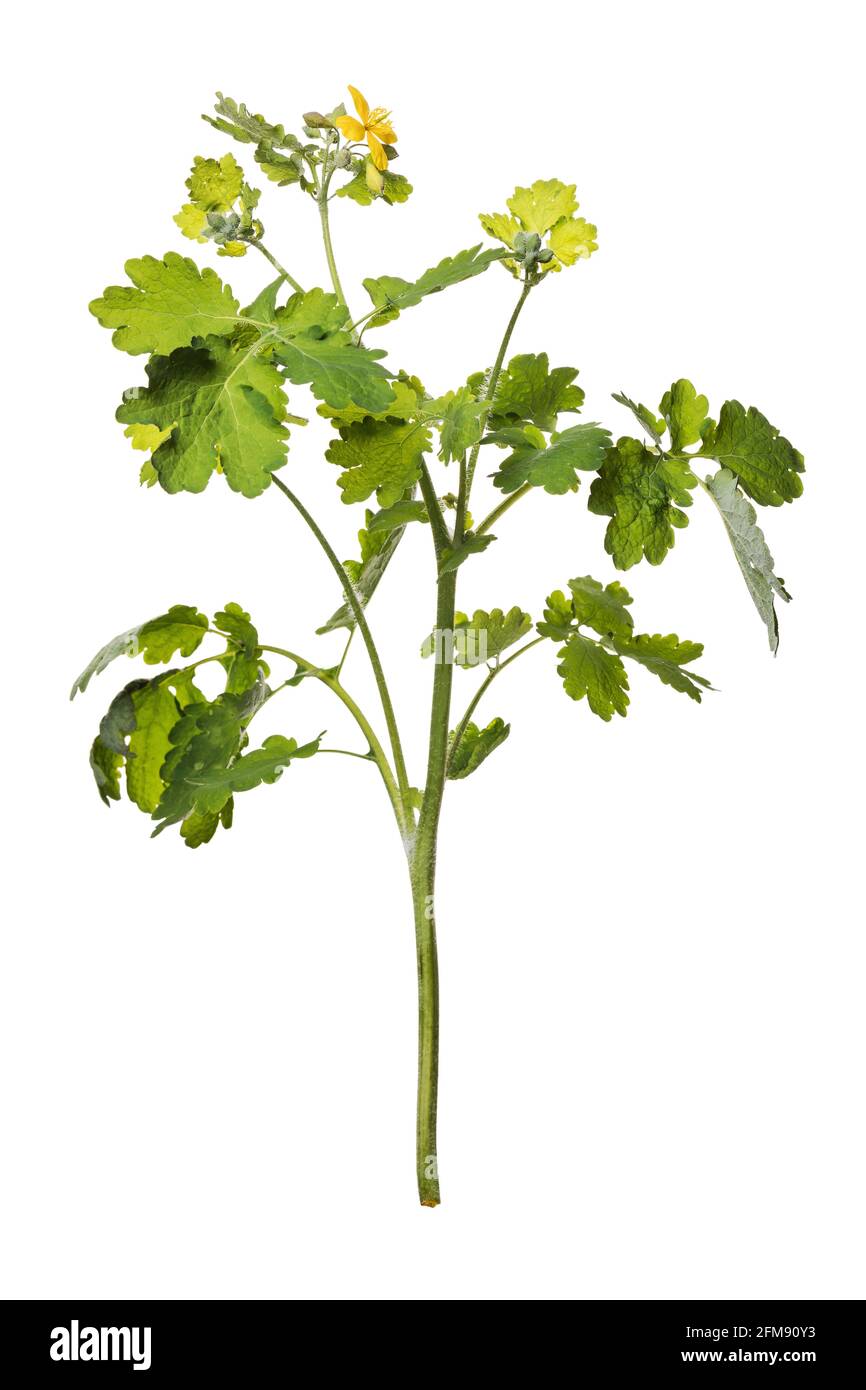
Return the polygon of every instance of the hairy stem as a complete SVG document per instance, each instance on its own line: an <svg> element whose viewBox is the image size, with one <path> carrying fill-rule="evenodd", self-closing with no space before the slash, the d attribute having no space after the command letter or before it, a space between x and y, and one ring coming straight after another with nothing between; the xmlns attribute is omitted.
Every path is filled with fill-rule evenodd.
<svg viewBox="0 0 866 1390"><path fill-rule="evenodd" d="M253 240L250 244L254 246L271 264L277 271L291 286L297 293L304 293L302 286L299 283L281 264L263 244L262 242Z"/></svg>
<svg viewBox="0 0 866 1390"><path fill-rule="evenodd" d="M453 663L448 659L435 662L433 684L426 782L411 865L412 885L415 922L419 1012L416 1158L419 1196L423 1205L436 1206L439 1201L436 1136L438 1081L439 995L434 893L438 828L446 774ZM445 632L453 629L456 594L456 572L449 572L439 578L437 590L436 630Z"/></svg>
<svg viewBox="0 0 866 1390"><path fill-rule="evenodd" d="M518 501L532 490L532 484L525 483L513 493L505 497L483 520L476 529L475 534L480 535L486 533L496 521Z"/></svg>
<svg viewBox="0 0 866 1390"><path fill-rule="evenodd" d="M493 367L491 371L483 398L485 403L493 400L498 380L509 344L520 313L529 293L533 287L534 281L526 279L522 284L520 296L509 320ZM468 460L463 502L464 510L468 502L480 447L480 441L474 445ZM464 523L462 518L458 515L458 530L462 533Z"/></svg>
<svg viewBox="0 0 866 1390"><path fill-rule="evenodd" d="M392 702L379 655L356 592L342 564L321 529L299 498L274 474L271 481L291 502L313 533L338 577L367 651L379 693L393 755L402 808L401 827L407 834L414 826L409 784L402 747Z"/></svg>
<svg viewBox="0 0 866 1390"><path fill-rule="evenodd" d="M328 190L334 170L334 163L328 164L330 147L326 151L321 180L316 196L316 200L319 210L324 247L330 276L334 290L340 302L348 308L346 296L341 283L334 253L330 227Z"/></svg>
<svg viewBox="0 0 866 1390"><path fill-rule="evenodd" d="M361 709L333 673L321 669L297 654L287 649L268 645L261 647L262 651L282 656L292 661L301 669L328 687L350 712L367 740L372 757L378 767L391 802L401 833L405 833L405 808L388 758L375 732ZM341 751L337 750L319 750L324 751Z"/></svg>

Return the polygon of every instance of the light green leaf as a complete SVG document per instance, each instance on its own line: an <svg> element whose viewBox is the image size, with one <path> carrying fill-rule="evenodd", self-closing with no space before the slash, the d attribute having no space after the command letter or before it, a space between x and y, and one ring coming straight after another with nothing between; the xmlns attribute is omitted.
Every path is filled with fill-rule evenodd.
<svg viewBox="0 0 866 1390"><path fill-rule="evenodd" d="M208 618L193 607L185 605L175 605L166 613L128 630L113 638L99 650L74 683L70 695L70 700L79 692L84 693L92 677L101 673L117 658L122 655L133 657L141 654L148 665L170 660L177 652L186 657L191 655L201 643L208 627Z"/></svg>
<svg viewBox="0 0 866 1390"><path fill-rule="evenodd" d="M304 167L301 156L296 150L287 155L282 153L266 141L262 141L255 150L255 159L269 180L280 186L288 186L304 181Z"/></svg>
<svg viewBox="0 0 866 1390"><path fill-rule="evenodd" d="M285 305L276 311L275 319L281 336L292 338L300 334L312 332L327 336L336 333L345 326L349 316L347 306L333 293L324 291L319 287L305 292L295 292L287 301Z"/></svg>
<svg viewBox="0 0 866 1390"><path fill-rule="evenodd" d="M712 689L707 680L693 672L685 672L682 666L698 658L703 653L703 645L695 642L681 641L676 634L641 634L629 639L613 638L613 643L619 655L638 662L655 675L662 683L688 695L697 702L701 701L701 688Z"/></svg>
<svg viewBox="0 0 866 1390"><path fill-rule="evenodd" d="M562 219L567 218L577 211L579 205L575 197L575 185L565 185L556 179L535 181L530 188L517 188L511 198L507 199L507 206L520 223L523 230L543 235Z"/></svg>
<svg viewBox="0 0 866 1390"><path fill-rule="evenodd" d="M450 735L450 750L446 776L452 780L463 779L475 771L490 754L503 743L510 733L510 726L497 716L483 729L471 722L467 724L459 743L454 747L455 730Z"/></svg>
<svg viewBox="0 0 866 1390"><path fill-rule="evenodd" d="M161 799L165 785L159 773L171 747L170 733L182 715L177 699L163 676L152 680L132 694L135 717L135 726L130 735L126 775L127 791L130 798L141 810L149 814L153 812Z"/></svg>
<svg viewBox="0 0 866 1390"><path fill-rule="evenodd" d="M477 400L467 385L436 400L424 402L423 406L425 418L439 420L440 446L438 457L444 463L459 460L481 437L484 427L484 417L488 408L486 404Z"/></svg>
<svg viewBox="0 0 866 1390"><path fill-rule="evenodd" d="M599 468L611 443L610 433L593 421L573 426L551 437L549 446L539 447L528 436L502 464L493 480L495 485L506 493L514 492L525 483L543 487L548 493L558 495L578 490L577 470L591 471ZM513 431L506 431L502 438L512 443Z"/></svg>
<svg viewBox="0 0 866 1390"><path fill-rule="evenodd" d="M204 212L213 211L226 212L240 195L244 178L243 171L229 152L218 160L195 157L191 173L186 182L192 204Z"/></svg>
<svg viewBox="0 0 866 1390"><path fill-rule="evenodd" d="M376 309L384 311L389 319L397 316L402 309L419 304L424 297L482 273L494 262L503 258L504 253L498 249L482 250L480 244L446 258L437 265L427 270L413 283L399 277L387 276L366 279L363 283Z"/></svg>
<svg viewBox="0 0 866 1390"><path fill-rule="evenodd" d="M346 503L363 501L375 490L380 505L387 508L398 502L419 477L422 456L431 444L429 429L420 424L368 420L344 428L339 439L332 441L326 453L327 459L344 469L338 481Z"/></svg>
<svg viewBox="0 0 866 1390"><path fill-rule="evenodd" d="M520 223L516 218L500 213L489 214L481 213L479 219L483 228L488 234L501 241L509 248L513 248L515 238L518 232L523 230Z"/></svg>
<svg viewBox="0 0 866 1390"><path fill-rule="evenodd" d="M408 421L417 418L419 413L420 393L411 382L397 377L391 383L394 398L379 412L372 413L363 407L350 404L339 410L327 404L323 404L317 407L317 413L323 417L332 419L334 425L337 429L369 418Z"/></svg>
<svg viewBox="0 0 866 1390"><path fill-rule="evenodd" d="M546 601L547 605L543 611L543 620L535 625L540 635L559 641L566 640L574 629L575 618L573 598L567 596L559 589L549 595Z"/></svg>
<svg viewBox="0 0 866 1390"><path fill-rule="evenodd" d="M126 261L125 269L133 286L111 286L88 307L103 326L114 329L112 340L116 347L131 354L152 353L166 354L191 342L194 336L231 335L237 328L238 303L230 290L210 268L199 270L194 261L169 251L161 261L151 256Z"/></svg>
<svg viewBox="0 0 866 1390"><path fill-rule="evenodd" d="M592 711L607 723L615 713L625 716L629 701L627 676L621 661L595 641L580 634L573 634L560 652L561 662L557 670L563 681L566 692L574 701L586 697Z"/></svg>
<svg viewBox="0 0 866 1390"><path fill-rule="evenodd" d="M706 396L698 395L692 383L685 379L678 379L662 399L660 409L670 431L672 449L676 453L700 441L703 427L706 423L708 414L708 401Z"/></svg>
<svg viewBox="0 0 866 1390"><path fill-rule="evenodd" d="M744 491L761 505L779 506L800 496L802 492L803 457L755 407L746 410L736 399L723 403L718 425L705 436L699 454L717 460L723 467L736 474Z"/></svg>
<svg viewBox="0 0 866 1390"><path fill-rule="evenodd" d="M579 411L584 401L584 391L573 383L578 374L577 369L561 367L550 370L548 354L519 354L512 358L498 379L489 424L494 429L524 421L546 432L554 431L559 413ZM470 379L470 385L479 389L483 382L483 375Z"/></svg>
<svg viewBox="0 0 866 1390"><path fill-rule="evenodd" d="M547 244L561 264L568 266L572 265L579 259L585 259L598 249L597 237L597 227L582 217L576 218L571 217L558 223L550 230Z"/></svg>
<svg viewBox="0 0 866 1390"><path fill-rule="evenodd" d="M168 357L156 356L147 364L148 386L128 391L116 415L120 422L150 423L162 430L173 426L171 435L158 447L151 460L163 488L170 493L203 491L215 470L224 473L232 490L255 498L269 485L271 473L285 462L288 431L281 422L287 407L279 373L270 360L259 356L259 341L251 330L242 330L233 340L210 336L197 346L177 349Z"/></svg>
<svg viewBox="0 0 866 1390"><path fill-rule="evenodd" d="M188 657L199 647L208 629L208 618L194 607L186 605L174 605L166 613L144 623L137 631L137 648L142 654L146 664L155 664L168 661L177 654Z"/></svg>
<svg viewBox="0 0 866 1390"><path fill-rule="evenodd" d="M265 739L261 748L241 755L227 768L215 767L189 779L192 785L217 792L226 790L236 793L252 789L264 783L273 785L292 761L313 756L318 750L322 733L316 739L300 747L294 738L286 738L280 735L273 735Z"/></svg>
<svg viewBox="0 0 866 1390"><path fill-rule="evenodd" d="M723 467L718 473L706 479L706 489L719 510L738 563L755 606L767 629L771 651L775 654L778 648L778 622L774 601L774 595L788 602L791 596L774 572L774 561L757 521L755 509L739 489L735 475Z"/></svg>
<svg viewBox="0 0 866 1390"><path fill-rule="evenodd" d="M174 215L173 220L184 236L199 243L205 243L208 238L203 234L208 225L207 215L201 208L189 203L183 205L180 211Z"/></svg>
<svg viewBox="0 0 866 1390"><path fill-rule="evenodd" d="M637 563L645 556L651 565L660 564L674 543L674 529L686 526L689 520L678 507L691 505L690 492L698 482L687 461L669 458L652 453L641 441L623 437L608 452L590 491L588 506L591 512L612 518L605 533L605 549L612 557L617 568L626 569Z"/></svg>

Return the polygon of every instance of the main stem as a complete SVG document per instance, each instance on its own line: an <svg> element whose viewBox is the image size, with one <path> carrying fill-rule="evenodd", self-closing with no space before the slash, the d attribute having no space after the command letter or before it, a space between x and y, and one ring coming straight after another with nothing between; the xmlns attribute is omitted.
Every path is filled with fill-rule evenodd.
<svg viewBox="0 0 866 1390"><path fill-rule="evenodd" d="M439 1015L439 995L435 908L435 879L438 830L448 756L448 736L453 664L447 659L437 661L434 671L426 784L411 863L411 875L415 922L419 1009L416 1162L419 1197L423 1206L436 1206L440 1200L436 1135L437 1119ZM456 572L449 572L438 580L436 628L440 633L453 631L456 591Z"/></svg>

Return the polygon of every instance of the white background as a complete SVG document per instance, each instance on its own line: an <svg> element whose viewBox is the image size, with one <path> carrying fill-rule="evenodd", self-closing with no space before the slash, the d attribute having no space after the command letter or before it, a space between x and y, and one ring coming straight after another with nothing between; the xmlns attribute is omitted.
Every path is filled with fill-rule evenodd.
<svg viewBox="0 0 866 1390"><path fill-rule="evenodd" d="M862 113L855 101L863 36L853 4L414 5L152 4L28 6L6 78L7 187L4 262L5 919L0 986L0 1292L7 1296L508 1299L862 1297L863 1191L859 553L862 541ZM482 710L511 720L512 739L476 777L447 789L438 892L443 997L440 1210L420 1210L414 1191L415 964L406 865L374 767L325 757L240 800L234 831L193 854L169 833L151 844L146 820L127 803L104 810L89 779L87 748L109 699L134 669L116 666L70 707L70 680L107 637L175 603L247 605L266 639L330 660L341 641L310 636L339 600L331 571L276 490L250 503L216 479L201 497L138 490L137 463L112 415L122 389L143 380L143 361L118 353L85 308L132 256L178 249L217 267L244 299L267 278L264 263L230 262L183 241L172 221L193 154L220 155L232 144L199 121L216 87L283 123L343 99L346 81L393 108L403 171L417 190L400 208L333 203L335 243L352 304L362 305L364 274L414 274L481 237L476 217L537 176L573 180L602 249L531 298L513 345L580 368L588 418L633 432L611 390L655 403L673 378L687 374L717 407L727 395L758 405L807 456L803 501L762 515L772 550L793 595L774 662L716 516L701 497L665 566L628 572L639 627L703 639L714 693L700 707L636 672L629 718L605 725L565 697L546 646L501 678ZM615 575L582 495L534 495L500 523L498 544L461 573L460 606L540 605L574 574ZM441 392L491 361L514 297L514 284L498 269L412 310L380 336L393 361ZM416 527L370 608L420 781L430 669L416 654L433 617L429 536ZM296 190L265 185L266 240L305 283L326 283L314 209ZM287 474L349 557L362 510L342 507L316 425L295 434ZM326 693L302 687L273 701L267 730L355 746L356 733ZM353 651L346 683L370 696L362 655ZM475 678L455 673L461 708Z"/></svg>

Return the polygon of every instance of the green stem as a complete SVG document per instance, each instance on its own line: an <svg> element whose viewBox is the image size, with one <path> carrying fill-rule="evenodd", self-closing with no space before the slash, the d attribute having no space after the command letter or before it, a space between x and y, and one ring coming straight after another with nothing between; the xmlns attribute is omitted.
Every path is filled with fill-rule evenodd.
<svg viewBox="0 0 866 1390"><path fill-rule="evenodd" d="M426 464L422 459L420 474L420 488L431 526L437 560L442 550L451 544L451 540L431 475Z"/></svg>
<svg viewBox="0 0 866 1390"><path fill-rule="evenodd" d="M361 604L345 569L319 526L301 501L276 474L272 474L272 482L291 502L315 536L340 581L341 586L365 645L379 693L393 755L403 813L400 826L407 834L414 826L414 818L411 808L410 787L400 737L393 706L381 662Z"/></svg>
<svg viewBox="0 0 866 1390"><path fill-rule="evenodd" d="M437 1118L439 1011L438 966L434 902L437 837L446 774L453 665L450 659L436 663L434 670L426 783L410 868L415 922L419 1012L416 1159L419 1197L423 1205L434 1206L440 1201L437 1162L436 1122ZM436 630L453 630L456 593L456 571L440 577L437 590Z"/></svg>
<svg viewBox="0 0 866 1390"><path fill-rule="evenodd" d="M299 283L281 264L265 246L259 241L252 241L250 244L260 251L276 270L292 287L297 293L304 293L302 287Z"/></svg>
<svg viewBox="0 0 866 1390"><path fill-rule="evenodd" d="M535 282L531 280L525 280L522 284L520 295L507 325L483 398L485 403L493 399L507 349L522 308ZM480 447L480 440L474 446L468 460L464 504L464 509L468 502ZM458 516L458 530L462 533L464 520Z"/></svg>
<svg viewBox="0 0 866 1390"><path fill-rule="evenodd" d="M327 164L329 150L326 150L325 158L326 162L323 167L321 182L318 188L316 199L319 210L324 246L331 282L340 302L348 308L346 296L341 283L334 253L330 228L328 191L335 167Z"/></svg>
<svg viewBox="0 0 866 1390"><path fill-rule="evenodd" d="M508 666L520 656L545 640L543 636L538 636L520 648L509 657L488 671L488 674L476 691L455 731L450 747L449 762L463 737L475 711L483 696L495 678Z"/></svg>
<svg viewBox="0 0 866 1390"><path fill-rule="evenodd" d="M513 493L509 495L488 514L476 529L475 534L480 535L486 533L496 521L523 497L532 491L532 484L525 483Z"/></svg>
<svg viewBox="0 0 866 1390"><path fill-rule="evenodd" d="M367 740L372 756L378 767L390 799L401 832L404 836L407 830L405 808L389 760L375 732L361 709L333 674L316 666L297 654L287 649L273 646L262 646L261 650L287 658L328 687L350 712Z"/></svg>

